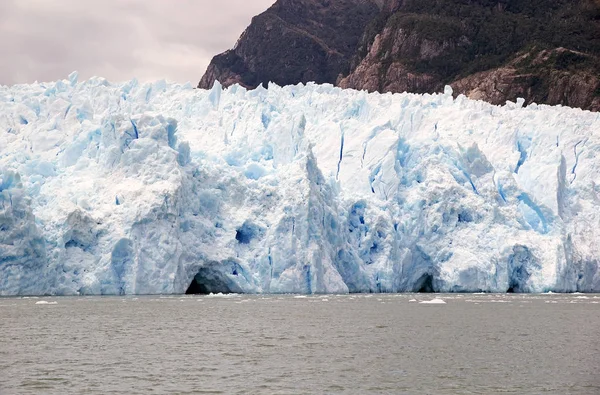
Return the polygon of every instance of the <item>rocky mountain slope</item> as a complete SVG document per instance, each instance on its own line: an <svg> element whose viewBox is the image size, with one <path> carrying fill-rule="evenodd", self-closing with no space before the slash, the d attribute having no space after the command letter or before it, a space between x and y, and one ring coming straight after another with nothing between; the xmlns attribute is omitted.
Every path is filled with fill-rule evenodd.
<svg viewBox="0 0 600 395"><path fill-rule="evenodd" d="M250 88L271 81L281 85L312 81L333 83L342 87L384 92L433 92L442 90L444 85L451 84L455 93L499 104L522 97L531 102L565 105L599 111L600 107L600 0L554 1L522 0L280 0L262 14L255 17L234 48L215 57L199 84L199 88L210 88L216 79L226 86L238 83Z"/></svg>
<svg viewBox="0 0 600 395"><path fill-rule="evenodd" d="M199 85L202 88L210 88L216 79L226 86L237 83L247 87L255 87L261 83L272 81L280 85L294 84L300 82L314 81L319 83L334 82L339 74L348 74L350 59L354 56L359 39L368 23L380 12L376 4L369 0L279 0L265 12L253 18L252 22L237 42L235 48L217 56L213 59Z"/></svg>

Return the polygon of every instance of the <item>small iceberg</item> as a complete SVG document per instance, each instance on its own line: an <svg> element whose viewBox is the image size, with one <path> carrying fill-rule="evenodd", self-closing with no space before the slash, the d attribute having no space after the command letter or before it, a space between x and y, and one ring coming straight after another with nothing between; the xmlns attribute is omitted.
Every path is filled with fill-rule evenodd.
<svg viewBox="0 0 600 395"><path fill-rule="evenodd" d="M207 298L235 298L240 297L240 294L234 293L224 293L218 292L220 293L210 293L204 296Z"/></svg>
<svg viewBox="0 0 600 395"><path fill-rule="evenodd" d="M50 302L42 300L43 301L38 301L34 304L39 305L56 305L59 303L55 301Z"/></svg>
<svg viewBox="0 0 600 395"><path fill-rule="evenodd" d="M409 302L417 302L417 300L415 299L410 299Z"/></svg>
<svg viewBox="0 0 600 395"><path fill-rule="evenodd" d="M420 304L445 304L447 303L443 300L439 298L437 298L427 301L422 301L418 303Z"/></svg>

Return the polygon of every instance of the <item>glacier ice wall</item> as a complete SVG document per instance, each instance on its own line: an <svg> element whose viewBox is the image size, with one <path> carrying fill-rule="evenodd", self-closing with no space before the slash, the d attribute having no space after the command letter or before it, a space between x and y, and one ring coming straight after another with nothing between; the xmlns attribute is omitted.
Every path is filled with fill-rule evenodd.
<svg viewBox="0 0 600 395"><path fill-rule="evenodd" d="M51 83L0 87L0 295L39 294L148 294L185 292L192 283L204 292L292 293L421 291L600 291L600 119L599 114L567 108L507 103L503 108L450 95L373 94L318 85L259 88L250 92L237 85L223 91L217 83L210 92L164 82L112 84L98 77L81 83L73 73L69 79Z"/></svg>

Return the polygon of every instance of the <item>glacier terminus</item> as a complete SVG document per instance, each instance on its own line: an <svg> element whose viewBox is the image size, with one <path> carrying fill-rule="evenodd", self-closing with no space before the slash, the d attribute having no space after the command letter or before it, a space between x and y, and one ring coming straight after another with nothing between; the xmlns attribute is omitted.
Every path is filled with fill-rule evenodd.
<svg viewBox="0 0 600 395"><path fill-rule="evenodd" d="M435 95L369 93L314 84L280 87L273 84L250 91L238 85L223 89L217 82L211 91L166 82L113 84L99 77L79 82L75 72L62 81L0 87L0 295L80 295L167 294L191 292L286 293L411 292L600 292L600 114L576 109L509 102L503 107L453 96L451 89Z"/></svg>

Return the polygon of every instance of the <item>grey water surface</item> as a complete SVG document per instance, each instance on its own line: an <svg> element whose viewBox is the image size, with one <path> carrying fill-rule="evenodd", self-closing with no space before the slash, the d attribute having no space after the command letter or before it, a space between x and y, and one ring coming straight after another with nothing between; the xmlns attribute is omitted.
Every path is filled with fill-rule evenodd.
<svg viewBox="0 0 600 395"><path fill-rule="evenodd" d="M403 294L397 295L262 296L234 295L166 297L126 297L0 298L0 394L191 394L195 393L256 394L382 393L397 394L600 394L600 295L453 295ZM421 304L436 297L444 300L447 304Z"/></svg>

